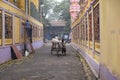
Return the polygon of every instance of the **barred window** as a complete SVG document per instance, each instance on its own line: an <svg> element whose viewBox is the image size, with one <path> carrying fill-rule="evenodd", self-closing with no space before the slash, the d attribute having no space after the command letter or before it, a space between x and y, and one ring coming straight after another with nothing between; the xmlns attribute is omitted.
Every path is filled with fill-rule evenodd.
<svg viewBox="0 0 120 80"><path fill-rule="evenodd" d="M8 39L12 39L12 16L8 14L5 14L5 38Z"/></svg>
<svg viewBox="0 0 120 80"><path fill-rule="evenodd" d="M100 52L100 24L99 20L100 22L99 18L100 20L99 11L99 4L98 4L94 7L93 11L94 17L93 15L94 25L94 40L95 44L94 42L95 46L95 51Z"/></svg>
<svg viewBox="0 0 120 80"><path fill-rule="evenodd" d="M100 30L99 17L99 3L94 9L93 11L94 15L94 36L95 42L101 43L100 42Z"/></svg>
<svg viewBox="0 0 120 80"><path fill-rule="evenodd" d="M8 44L12 44L12 38L13 34L12 36L13 33L12 28L13 18L12 20L12 15L11 15L7 13L5 13L5 44L10 45Z"/></svg>
<svg viewBox="0 0 120 80"><path fill-rule="evenodd" d="M88 29L87 20L87 16L85 16L85 21L86 33L86 41L88 41Z"/></svg>
<svg viewBox="0 0 120 80"><path fill-rule="evenodd" d="M90 12L89 17L89 40L92 41L92 14Z"/></svg>

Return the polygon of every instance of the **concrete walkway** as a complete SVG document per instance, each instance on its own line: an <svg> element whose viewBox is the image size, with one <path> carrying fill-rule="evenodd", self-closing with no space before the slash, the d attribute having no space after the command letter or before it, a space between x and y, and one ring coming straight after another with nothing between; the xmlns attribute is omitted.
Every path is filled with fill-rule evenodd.
<svg viewBox="0 0 120 80"><path fill-rule="evenodd" d="M19 60L13 60L6 63L0 66L0 80L95 80L95 79L94 75L91 76L92 73L91 72L88 66L88 72L85 72L83 64L87 64L86 63L82 63L76 56L76 51L69 45L67 45L67 55L65 56L61 56L57 57L56 55L51 55L50 52L51 45L50 43L46 43L44 46L37 50L36 49L36 53L31 55L27 57L25 57ZM54 54L56 54L55 51Z"/></svg>

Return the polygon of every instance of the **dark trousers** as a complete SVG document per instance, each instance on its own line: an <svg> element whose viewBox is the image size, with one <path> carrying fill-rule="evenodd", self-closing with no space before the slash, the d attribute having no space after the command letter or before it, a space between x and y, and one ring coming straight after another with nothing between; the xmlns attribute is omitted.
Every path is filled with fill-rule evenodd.
<svg viewBox="0 0 120 80"><path fill-rule="evenodd" d="M30 38L30 42L32 43L32 29L28 28L26 28L26 30L28 38Z"/></svg>

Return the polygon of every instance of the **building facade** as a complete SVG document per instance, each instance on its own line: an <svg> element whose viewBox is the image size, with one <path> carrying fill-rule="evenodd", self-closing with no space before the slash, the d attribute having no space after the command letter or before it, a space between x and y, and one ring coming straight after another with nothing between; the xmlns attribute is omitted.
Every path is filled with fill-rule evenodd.
<svg viewBox="0 0 120 80"><path fill-rule="evenodd" d="M80 0L79 5L80 3L80 12L77 18L74 22L71 23L72 31L72 46L78 50L81 53L88 63L96 77L101 79L102 80L119 80L120 78L120 71L119 64L120 66L119 58L120 48L119 50L120 42L120 25L119 21L120 17L120 8L119 10L120 4L119 6L120 0Z"/></svg>
<svg viewBox="0 0 120 80"><path fill-rule="evenodd" d="M61 38L64 38L65 35L68 35L69 37L69 32L65 32L66 22L64 21L50 21L49 24L51 25L44 27L44 35L45 41L47 39L48 40L52 40L52 37L53 39L56 35L57 36Z"/></svg>
<svg viewBox="0 0 120 80"><path fill-rule="evenodd" d="M32 45L34 49L36 49L40 47L43 43L43 24L39 22L39 19L35 16L33 16L36 15L38 15L39 9L39 0L0 0L0 63L4 63L3 62L13 59L11 57L11 46L14 45L15 45L20 52L24 54L24 44L26 43L26 39L25 35L26 35L25 29L25 25L24 25L27 19L28 21L29 19L30 25L31 27L32 25L32 41L33 41ZM34 9L36 10L36 14L34 10L34 15L33 14L30 10L31 10ZM32 6L34 5L34 7L30 7Z"/></svg>

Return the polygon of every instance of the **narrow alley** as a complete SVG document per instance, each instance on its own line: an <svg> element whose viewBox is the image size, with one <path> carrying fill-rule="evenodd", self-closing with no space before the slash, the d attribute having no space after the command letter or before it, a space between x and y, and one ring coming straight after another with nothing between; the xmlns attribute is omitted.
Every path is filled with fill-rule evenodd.
<svg viewBox="0 0 120 80"><path fill-rule="evenodd" d="M77 54L76 50L71 47L70 44L67 44L67 51L66 56L56 56L56 52L54 52L52 56L50 53L51 45L51 43L45 43L42 47L36 50L35 54L32 54L27 57L23 57L22 59L13 60L3 64L0 67L0 80L96 80L94 75L92 73L90 69L84 59L80 56L80 60L76 55Z"/></svg>
<svg viewBox="0 0 120 80"><path fill-rule="evenodd" d="M119 63L120 55L120 0L0 0L0 80L120 80L120 61Z"/></svg>

